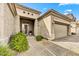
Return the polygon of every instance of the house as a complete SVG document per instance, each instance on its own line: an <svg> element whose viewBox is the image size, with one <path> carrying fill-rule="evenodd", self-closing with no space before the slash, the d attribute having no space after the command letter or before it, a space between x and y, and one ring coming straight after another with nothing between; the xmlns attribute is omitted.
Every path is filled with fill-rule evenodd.
<svg viewBox="0 0 79 59"><path fill-rule="evenodd" d="M56 39L67 36L72 34L72 32L76 33L72 30L70 29L73 29L73 25L71 27L71 24L73 24L76 25L74 24L75 20L73 17L75 16L64 15L52 9L48 10L47 12L40 16L41 12L31 8L23 6L18 4L8 3L3 3L1 4L0 5L0 13L1 11L0 16L0 20L1 18L0 25L1 23L0 28L0 42L7 43L9 40L10 36L16 34L14 33L22 32L26 34L27 35L31 35L35 36L40 35L44 36L44 37L49 39L50 40ZM74 30L76 29L74 26Z"/></svg>
<svg viewBox="0 0 79 59"><path fill-rule="evenodd" d="M79 34L79 21L76 21L76 34Z"/></svg>
<svg viewBox="0 0 79 59"><path fill-rule="evenodd" d="M16 30L18 26L18 31L17 32L21 31L28 35L29 35L29 32L32 32L32 35L36 35L34 36L38 35L38 17L39 17L41 12L27 7L21 6L23 5L16 4L16 10L19 18L18 21L15 22L19 25L16 25Z"/></svg>
<svg viewBox="0 0 79 59"><path fill-rule="evenodd" d="M73 16L69 16L69 17L66 15L64 15L52 9L50 10L49 10L44 14L40 17L38 18L39 20L38 24L39 22L39 34L41 34L41 35L50 39L57 39L63 37L65 37L72 34L74 31L72 29L73 27L71 27L71 24L75 22L75 19L72 19ZM77 29L76 28L76 27L73 28ZM74 23L74 25L75 25L75 24ZM73 25L72 24L72 26L73 26Z"/></svg>

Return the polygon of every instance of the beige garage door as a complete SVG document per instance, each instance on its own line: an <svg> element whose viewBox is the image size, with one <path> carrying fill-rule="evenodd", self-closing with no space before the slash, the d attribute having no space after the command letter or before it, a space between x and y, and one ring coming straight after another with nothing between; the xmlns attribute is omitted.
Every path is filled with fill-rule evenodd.
<svg viewBox="0 0 79 59"><path fill-rule="evenodd" d="M54 24L55 33L55 37L56 39L59 38L67 36L67 26L65 25L58 24Z"/></svg>

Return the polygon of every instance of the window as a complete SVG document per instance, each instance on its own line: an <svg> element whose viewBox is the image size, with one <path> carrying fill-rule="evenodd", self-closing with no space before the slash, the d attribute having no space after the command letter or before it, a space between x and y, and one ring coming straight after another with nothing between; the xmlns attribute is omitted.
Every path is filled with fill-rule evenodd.
<svg viewBox="0 0 79 59"><path fill-rule="evenodd" d="M30 14L29 12L28 14Z"/></svg>
<svg viewBox="0 0 79 59"><path fill-rule="evenodd" d="M25 11L22 12L25 13Z"/></svg>
<svg viewBox="0 0 79 59"><path fill-rule="evenodd" d="M32 14L31 14L32 16L34 15Z"/></svg>

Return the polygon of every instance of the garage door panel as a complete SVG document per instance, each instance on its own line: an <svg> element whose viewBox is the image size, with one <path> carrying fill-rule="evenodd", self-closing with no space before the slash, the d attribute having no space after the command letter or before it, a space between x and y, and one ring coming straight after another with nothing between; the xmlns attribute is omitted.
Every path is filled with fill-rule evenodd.
<svg viewBox="0 0 79 59"><path fill-rule="evenodd" d="M55 38L59 38L67 36L67 26L66 25L54 24L55 34Z"/></svg>

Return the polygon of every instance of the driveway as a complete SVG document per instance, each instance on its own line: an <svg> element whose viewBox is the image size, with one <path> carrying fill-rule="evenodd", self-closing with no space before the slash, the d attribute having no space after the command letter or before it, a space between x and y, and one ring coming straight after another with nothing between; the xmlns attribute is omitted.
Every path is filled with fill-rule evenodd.
<svg viewBox="0 0 79 59"><path fill-rule="evenodd" d="M59 39L53 41L51 42L62 47L69 50L74 52L78 54L79 54L79 35L73 35L71 36Z"/></svg>
<svg viewBox="0 0 79 59"><path fill-rule="evenodd" d="M18 54L18 55L23 56L79 56L79 36L78 35L75 35L71 36L59 39L53 40L55 41L45 40L45 39L39 42L36 41L34 37L30 36L32 37L28 37L28 39L30 47L28 51Z"/></svg>

